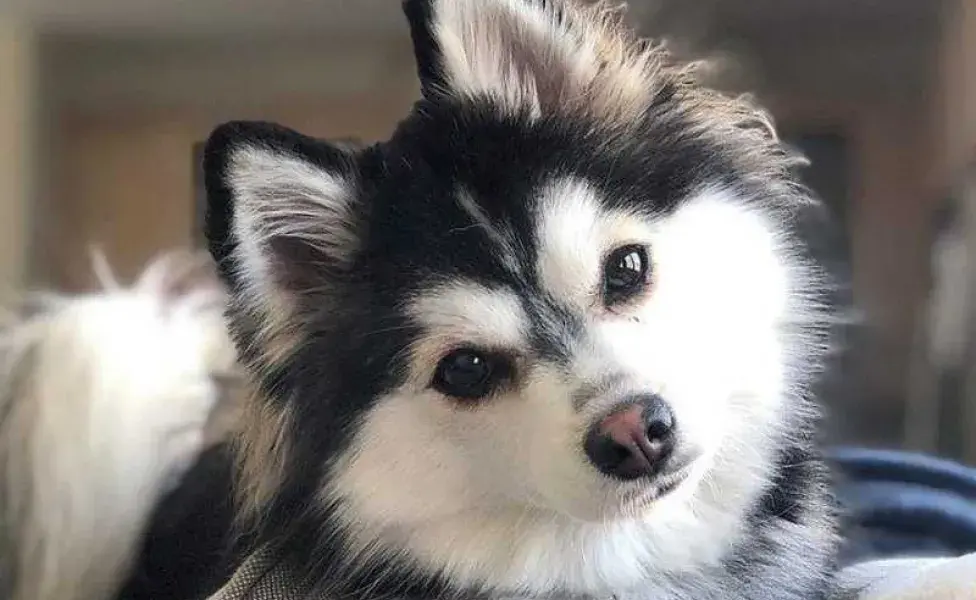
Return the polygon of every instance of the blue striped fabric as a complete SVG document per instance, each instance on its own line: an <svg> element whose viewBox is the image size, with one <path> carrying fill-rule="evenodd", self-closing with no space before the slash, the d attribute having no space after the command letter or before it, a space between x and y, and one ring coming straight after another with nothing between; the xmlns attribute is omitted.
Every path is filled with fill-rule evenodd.
<svg viewBox="0 0 976 600"><path fill-rule="evenodd" d="M837 448L829 456L837 472L837 493L846 517L844 534L847 541L842 557L843 565L868 559L915 555L952 556L976 551L976 469L954 462L916 453L858 448Z"/></svg>

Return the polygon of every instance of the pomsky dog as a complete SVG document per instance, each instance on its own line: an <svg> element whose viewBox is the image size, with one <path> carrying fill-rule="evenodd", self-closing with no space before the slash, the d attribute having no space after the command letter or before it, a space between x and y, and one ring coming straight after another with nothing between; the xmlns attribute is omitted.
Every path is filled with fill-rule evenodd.
<svg viewBox="0 0 976 600"><path fill-rule="evenodd" d="M206 147L209 244L231 295L231 330L255 388L244 409L238 450L241 521L255 535L254 551L294 576L295 598L628 598L716 600L756 599L811 600L827 594L836 543L834 512L815 435L817 415L811 392L830 344L829 285L794 231L798 213L816 202L794 177L798 160L780 143L766 114L746 99L728 97L701 84L695 66L673 59L662 46L636 39L607 6L558 0L405 0L423 95L388 141L357 150L338 146L272 124L235 122L217 128Z"/></svg>

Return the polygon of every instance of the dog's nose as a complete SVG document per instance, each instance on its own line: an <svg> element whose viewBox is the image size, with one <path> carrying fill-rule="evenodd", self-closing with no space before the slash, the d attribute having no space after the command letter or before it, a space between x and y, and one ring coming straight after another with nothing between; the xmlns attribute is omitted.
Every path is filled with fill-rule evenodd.
<svg viewBox="0 0 976 600"><path fill-rule="evenodd" d="M626 403L599 419L588 431L584 444L585 452L592 463L604 474L624 480L631 480L657 474L673 452L675 444L675 420L667 403L657 395L646 395L628 399Z"/></svg>

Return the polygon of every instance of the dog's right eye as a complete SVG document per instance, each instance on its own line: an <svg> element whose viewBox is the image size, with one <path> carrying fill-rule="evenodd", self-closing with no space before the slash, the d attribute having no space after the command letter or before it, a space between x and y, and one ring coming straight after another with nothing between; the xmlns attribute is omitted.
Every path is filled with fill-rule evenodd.
<svg viewBox="0 0 976 600"><path fill-rule="evenodd" d="M438 365L431 385L445 395L464 400L478 400L490 394L503 375L505 361L491 354L471 349L458 349L445 356Z"/></svg>
<svg viewBox="0 0 976 600"><path fill-rule="evenodd" d="M610 307L625 303L641 293L646 288L650 274L650 267L647 248L640 245L626 245L613 251L606 259L603 272L603 293L605 306Z"/></svg>

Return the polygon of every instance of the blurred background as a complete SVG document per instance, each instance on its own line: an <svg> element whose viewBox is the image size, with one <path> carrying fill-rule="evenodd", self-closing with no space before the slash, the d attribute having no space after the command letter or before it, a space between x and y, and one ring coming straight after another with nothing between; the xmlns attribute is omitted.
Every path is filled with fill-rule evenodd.
<svg viewBox="0 0 976 600"><path fill-rule="evenodd" d="M227 119L269 119L326 138L383 139L417 96L412 57L398 1L389 0L0 0L0 283L14 290L24 286L79 290L93 285L87 248L98 243L122 276L129 276L161 249L200 243L199 145L213 125ZM679 51L725 58L718 82L729 89L753 91L773 112L784 136L814 160L803 176L828 201L843 228L836 254L849 258L859 322L845 366L849 386L830 396L833 434L843 441L926 450L976 463L976 325L969 299L976 285L976 211L976 0L631 0L630 18L645 34L667 34Z"/></svg>

